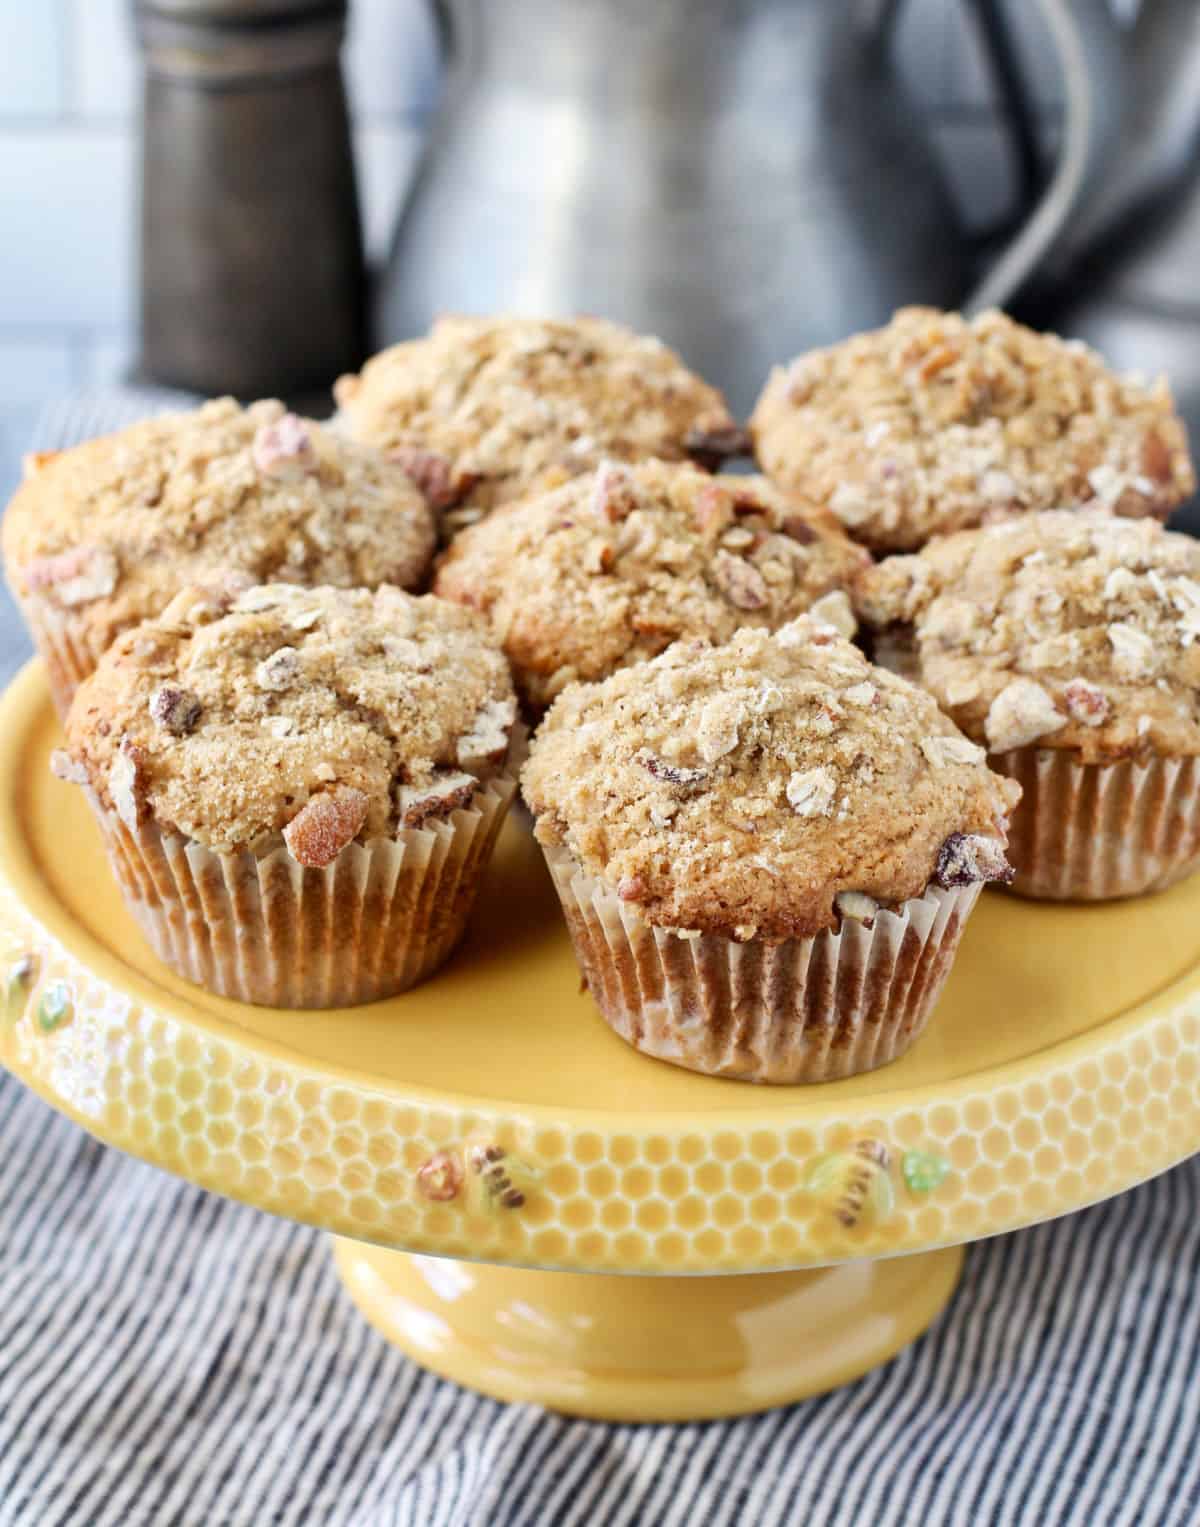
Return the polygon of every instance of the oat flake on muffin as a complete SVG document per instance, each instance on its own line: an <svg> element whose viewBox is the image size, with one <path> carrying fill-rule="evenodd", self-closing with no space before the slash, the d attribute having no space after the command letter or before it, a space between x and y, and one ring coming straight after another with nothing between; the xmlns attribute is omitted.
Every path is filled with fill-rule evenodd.
<svg viewBox="0 0 1200 1527"><path fill-rule="evenodd" d="M430 511L403 472L374 449L340 439L323 427L287 413L281 403L266 400L244 409L226 397L191 412L155 418L71 449L37 457L4 516L3 542L8 578L48 662L57 699L65 706L76 684L120 632L158 613L178 589L201 581L240 587L271 579L308 584L373 587L385 582L414 587L427 572L435 538Z"/></svg>
<svg viewBox="0 0 1200 1527"><path fill-rule="evenodd" d="M771 940L809 936L877 906L902 903L948 875L956 884L968 856L991 868L976 879L1002 878L1005 819L1020 791L986 769L983 750L967 740L922 691L871 664L829 625L803 616L773 634L743 628L727 645L682 641L648 663L620 671L601 684L572 686L557 700L537 736L521 782L543 843L562 847L657 926Z"/></svg>
<svg viewBox="0 0 1200 1527"><path fill-rule="evenodd" d="M850 636L855 624L845 590L869 560L827 512L801 505L759 477L712 477L688 464L655 461L628 466L610 463L553 491L528 499L458 535L439 568L436 592L486 613L510 660L518 687L535 707L546 706L570 681L600 679L619 668L652 657L679 638L695 635L725 641L741 626L777 627L812 607Z"/></svg>
<svg viewBox="0 0 1200 1527"><path fill-rule="evenodd" d="M551 486L597 466L603 459L692 458L713 464L748 447L719 392L686 368L678 356L658 340L600 318L554 319L452 317L440 318L425 337L392 346L369 361L360 374L341 378L334 389L346 428L354 437L380 445L410 471L434 508L446 513L452 530L537 487Z"/></svg>
<svg viewBox="0 0 1200 1527"><path fill-rule="evenodd" d="M992 310L969 320L957 314L916 307L901 309L887 326L805 355L772 372L750 422L760 463L775 480L829 507L854 537L878 551L915 550L931 537L1024 512L1091 502L1119 515L1165 517L1195 490L1185 431L1163 379L1149 387L1137 378L1119 376L1086 345L1029 329Z"/></svg>

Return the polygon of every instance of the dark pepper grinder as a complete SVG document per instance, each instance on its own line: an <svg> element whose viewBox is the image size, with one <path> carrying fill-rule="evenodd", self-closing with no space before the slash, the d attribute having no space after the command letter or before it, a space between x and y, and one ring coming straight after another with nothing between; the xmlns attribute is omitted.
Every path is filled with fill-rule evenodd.
<svg viewBox="0 0 1200 1527"><path fill-rule="evenodd" d="M244 398L275 394L296 399L329 385L340 372L357 367L365 355L366 281L348 113L339 57L347 15L343 0L137 0L133 9L145 67L142 163L140 375L146 379L209 394L229 392Z"/></svg>

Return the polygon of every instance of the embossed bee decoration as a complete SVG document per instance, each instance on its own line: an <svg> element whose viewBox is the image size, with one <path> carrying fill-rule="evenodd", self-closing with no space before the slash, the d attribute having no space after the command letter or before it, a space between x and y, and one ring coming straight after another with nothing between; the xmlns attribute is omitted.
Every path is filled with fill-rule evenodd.
<svg viewBox="0 0 1200 1527"><path fill-rule="evenodd" d="M36 1015L38 1027L45 1033L51 1033L71 1020L74 1015L74 1006L70 987L62 982L56 982L46 988L38 1005Z"/></svg>
<svg viewBox="0 0 1200 1527"><path fill-rule="evenodd" d="M856 1141L849 1150L824 1157L815 1163L807 1179L807 1188L829 1204L834 1219L846 1229L853 1229L864 1223L877 1223L890 1215L894 1201L894 1193L889 1171L890 1159L888 1149L880 1140L865 1138Z"/></svg>
<svg viewBox="0 0 1200 1527"><path fill-rule="evenodd" d="M526 1203L526 1190L535 1179L536 1174L524 1163L509 1154L496 1144L481 1144L470 1147L466 1154L467 1164L483 1206L492 1209L517 1210Z"/></svg>
<svg viewBox="0 0 1200 1527"><path fill-rule="evenodd" d="M37 976L37 959L31 954L27 953L22 955L10 966L5 978L3 993L3 1009L5 1018L12 1023L20 1017L25 1008L29 992Z"/></svg>
<svg viewBox="0 0 1200 1527"><path fill-rule="evenodd" d="M453 1152L443 1150L437 1152L426 1160L418 1170L416 1175L417 1187L422 1196L434 1202L449 1202L457 1196L463 1184L464 1174L460 1160Z"/></svg>

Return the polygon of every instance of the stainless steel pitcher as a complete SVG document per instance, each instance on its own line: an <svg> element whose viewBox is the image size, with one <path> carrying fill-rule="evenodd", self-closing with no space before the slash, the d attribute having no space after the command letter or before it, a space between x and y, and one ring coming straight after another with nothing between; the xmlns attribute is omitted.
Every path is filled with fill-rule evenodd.
<svg viewBox="0 0 1200 1527"><path fill-rule="evenodd" d="M793 0L442 0L437 7L449 70L445 101L402 219L376 304L380 340L419 333L439 311L599 312L662 336L725 390L736 410L747 410L772 362L887 318L903 302L959 303L970 284L969 250L922 127L890 69L886 36L895 1ZM1056 202L1010 264L1010 277L1022 274L1050 229L1069 213L1082 165L1079 154L1055 183ZM1036 0L1064 17L1063 0Z"/></svg>

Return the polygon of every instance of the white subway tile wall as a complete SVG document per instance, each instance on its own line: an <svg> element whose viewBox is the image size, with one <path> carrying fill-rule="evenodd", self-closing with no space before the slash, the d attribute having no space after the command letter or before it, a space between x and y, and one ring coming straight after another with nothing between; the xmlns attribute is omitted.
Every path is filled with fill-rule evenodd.
<svg viewBox="0 0 1200 1527"><path fill-rule="evenodd" d="M0 242L0 492L11 460L11 443L27 426L39 402L65 390L102 385L124 374L135 354L136 270L135 266L137 65L128 0L0 0L0 213L5 236ZM437 48L430 0L351 0L350 32L345 53L367 244L372 259L383 257L437 89ZM948 169L974 220L985 223L1005 211L1009 195L1008 164L989 117L989 88L962 0L911 0L902 10L897 44L903 69L930 115ZM1038 89L1052 97L1054 76L1042 73ZM1013 0L1028 28L1029 0ZM1048 51L1033 45L1031 58Z"/></svg>
<svg viewBox="0 0 1200 1527"><path fill-rule="evenodd" d="M69 391L104 386L127 376L136 356L136 176L139 73L128 0L0 0L0 261L0 503L8 495L39 408L46 400ZM344 63L352 105L365 234L372 259L383 255L437 90L437 46L429 0L353 0Z"/></svg>

